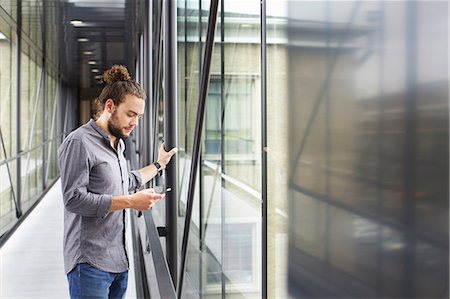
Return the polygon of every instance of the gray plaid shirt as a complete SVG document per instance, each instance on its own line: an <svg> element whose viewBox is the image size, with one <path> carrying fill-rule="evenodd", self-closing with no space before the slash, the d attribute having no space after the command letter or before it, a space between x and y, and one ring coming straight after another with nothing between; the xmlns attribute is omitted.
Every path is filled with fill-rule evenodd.
<svg viewBox="0 0 450 299"><path fill-rule="evenodd" d="M114 273L119 273L128 270L128 261L125 237L126 218L124 210L109 213L113 195L125 195L141 186L141 177L138 171L127 172L127 163L123 154L125 148L123 140L119 140L117 151L110 146L110 136L91 119L88 123L73 131L63 142L58 151L58 155L64 204L64 253L65 271L67 275L78 263L88 263L101 270Z"/></svg>

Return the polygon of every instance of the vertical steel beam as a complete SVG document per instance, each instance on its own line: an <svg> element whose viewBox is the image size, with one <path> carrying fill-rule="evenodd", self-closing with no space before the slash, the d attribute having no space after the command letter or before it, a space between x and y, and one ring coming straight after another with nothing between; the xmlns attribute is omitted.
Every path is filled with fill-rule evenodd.
<svg viewBox="0 0 450 299"><path fill-rule="evenodd" d="M151 70L152 62L152 53L153 23L152 25L153 17L153 5L151 1L146 1L146 15L144 28L145 36L144 38L145 42L145 48L144 46L145 54L144 77L147 93L147 97L148 99L146 109L147 116L145 120L145 131L143 131L148 133L144 135L144 142L143 146L144 152L144 165L150 164L152 155L150 143L151 139L151 135L153 131L151 116L153 115L152 110L153 105L151 105L152 96L153 92L153 74Z"/></svg>
<svg viewBox="0 0 450 299"><path fill-rule="evenodd" d="M198 227L199 231L199 238L198 240L199 246L198 258L200 262L202 259L202 253L203 249L202 242L202 237L204 234L205 229L204 228L204 221L203 223L204 215L203 211L204 209L204 203L203 205L204 198L202 194L201 190L203 190L202 175L202 152L200 152L200 168L199 172L200 178L198 187L200 191L198 201L199 199L198 211L199 219L199 223ZM199 42L198 53L198 66L200 71L202 64L202 5L202 1L198 1L199 8L198 13L199 34L198 35ZM199 283L198 288L200 290L199 295L200 299L202 298L202 279L199 279ZM199 71L198 75L198 79L199 91L201 87L201 74ZM202 264L201 261L198 265L198 273L202 273ZM187 31L185 28L185 32Z"/></svg>
<svg viewBox="0 0 450 299"><path fill-rule="evenodd" d="M221 134L221 172L225 173L226 169L225 156L225 88L225 16L225 12L224 1L226 0L221 0L221 67ZM223 237L225 233L225 221L226 217L225 200L225 181L223 177L221 177L221 200L220 198L221 206L221 258L220 262L221 280L221 297L225 299L226 293L226 278L224 272L224 256L225 246L224 242Z"/></svg>
<svg viewBox="0 0 450 299"><path fill-rule="evenodd" d="M198 165L199 164L201 141L201 136L204 120L204 115L210 76L210 71L212 55L214 44L214 38L217 18L218 6L218 0L211 0L209 14L207 33L205 45L205 52L202 70L201 83L194 136L192 156L192 161L190 169L188 192L185 221L182 243L181 255L180 272L178 287L178 298L181 298L186 264L187 249L192 213Z"/></svg>
<svg viewBox="0 0 450 299"><path fill-rule="evenodd" d="M47 176L46 169L47 171L46 163L49 163L46 158L46 151L47 143L46 145L47 137L47 130L46 121L47 111L46 107L47 101L47 83L46 76L47 78L46 53L47 28L46 24L47 20L46 15L46 5L47 1L42 1L42 15L41 19L42 37L43 56L42 60L43 78L43 83L42 96L43 100L42 119L42 187L45 191L47 184L46 180ZM37 5L37 9L40 7Z"/></svg>
<svg viewBox="0 0 450 299"><path fill-rule="evenodd" d="M16 167L17 191L16 195L17 201L18 218L22 215L21 204L22 193L21 178L21 117L20 118L21 112L21 41L22 19L22 0L17 0L17 26L16 37L17 43L16 54L17 58L16 73L16 123L16 149L18 157L16 161Z"/></svg>
<svg viewBox="0 0 450 299"><path fill-rule="evenodd" d="M262 243L262 253L261 257L262 269L261 277L262 281L262 298L267 298L267 235L268 215L267 186L267 65L266 20L266 0L261 0L261 9L260 13L261 27L261 99L261 142L262 140L261 149L261 160L261 171L262 175L261 179L262 187Z"/></svg>
<svg viewBox="0 0 450 299"><path fill-rule="evenodd" d="M168 150L177 146L177 59L177 37L176 30L177 22L176 13L177 5L176 1L164 0L164 52L164 71L164 123L165 149ZM166 254L175 289L177 285L177 217L177 165L175 157L168 166L166 170L166 185L173 190L166 195L166 227L168 234L166 241Z"/></svg>
<svg viewBox="0 0 450 299"><path fill-rule="evenodd" d="M159 124L158 119L160 95L161 69L161 44L162 36L161 32L162 28L163 2L163 0L158 0L154 3L157 5L157 9L154 13L155 17L155 24L156 26L155 31L154 46L153 50L154 56L154 76L155 74L153 89L153 101L152 105L153 109L153 128L152 132L154 133L152 137L153 142L152 159L156 160L156 153L158 144Z"/></svg>

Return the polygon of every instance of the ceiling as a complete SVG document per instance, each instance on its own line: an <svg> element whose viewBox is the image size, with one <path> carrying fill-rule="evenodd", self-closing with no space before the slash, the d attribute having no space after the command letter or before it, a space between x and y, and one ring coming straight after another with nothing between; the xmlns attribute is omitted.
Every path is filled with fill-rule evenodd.
<svg viewBox="0 0 450 299"><path fill-rule="evenodd" d="M132 35L131 30L131 22L127 21L130 10L133 0L66 0L63 4L63 19L64 31L62 44L65 49L65 61L62 62L62 67L64 72L72 83L77 82L82 89L85 88L97 87L102 83L101 76L104 70L117 63L126 65L130 58L125 55L131 42Z"/></svg>

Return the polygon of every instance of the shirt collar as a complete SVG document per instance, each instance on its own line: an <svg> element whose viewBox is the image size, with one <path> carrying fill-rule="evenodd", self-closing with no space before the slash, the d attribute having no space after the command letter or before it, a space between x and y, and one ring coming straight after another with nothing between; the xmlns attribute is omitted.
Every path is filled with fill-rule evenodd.
<svg viewBox="0 0 450 299"><path fill-rule="evenodd" d="M104 138L109 141L110 140L110 136L108 132L107 132L103 129L97 125L96 121L94 119L90 119L88 124L95 130Z"/></svg>

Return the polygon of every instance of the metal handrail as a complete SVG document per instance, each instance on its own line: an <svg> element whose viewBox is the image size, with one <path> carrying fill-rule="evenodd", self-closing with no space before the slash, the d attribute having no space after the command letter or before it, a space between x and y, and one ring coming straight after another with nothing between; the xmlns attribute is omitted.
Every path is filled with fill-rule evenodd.
<svg viewBox="0 0 450 299"><path fill-rule="evenodd" d="M154 222L153 216L151 211L145 211L144 216L145 221L148 240L149 248L152 253L154 267L157 279L158 287L160 294L161 298L168 299L177 298L173 282L170 273L167 261L166 261L163 250L161 245L157 228Z"/></svg>
<svg viewBox="0 0 450 299"><path fill-rule="evenodd" d="M202 70L201 85L197 112L192 155L192 161L190 171L190 178L188 190L188 194L184 229L182 242L181 257L180 270L178 286L178 298L181 298L186 264L187 248L190 227L192 215L193 204L198 164L200 153L201 139L207 94L209 84L211 61L214 44L214 40L218 9L218 0L211 0L210 4L207 34L205 45L205 52Z"/></svg>

